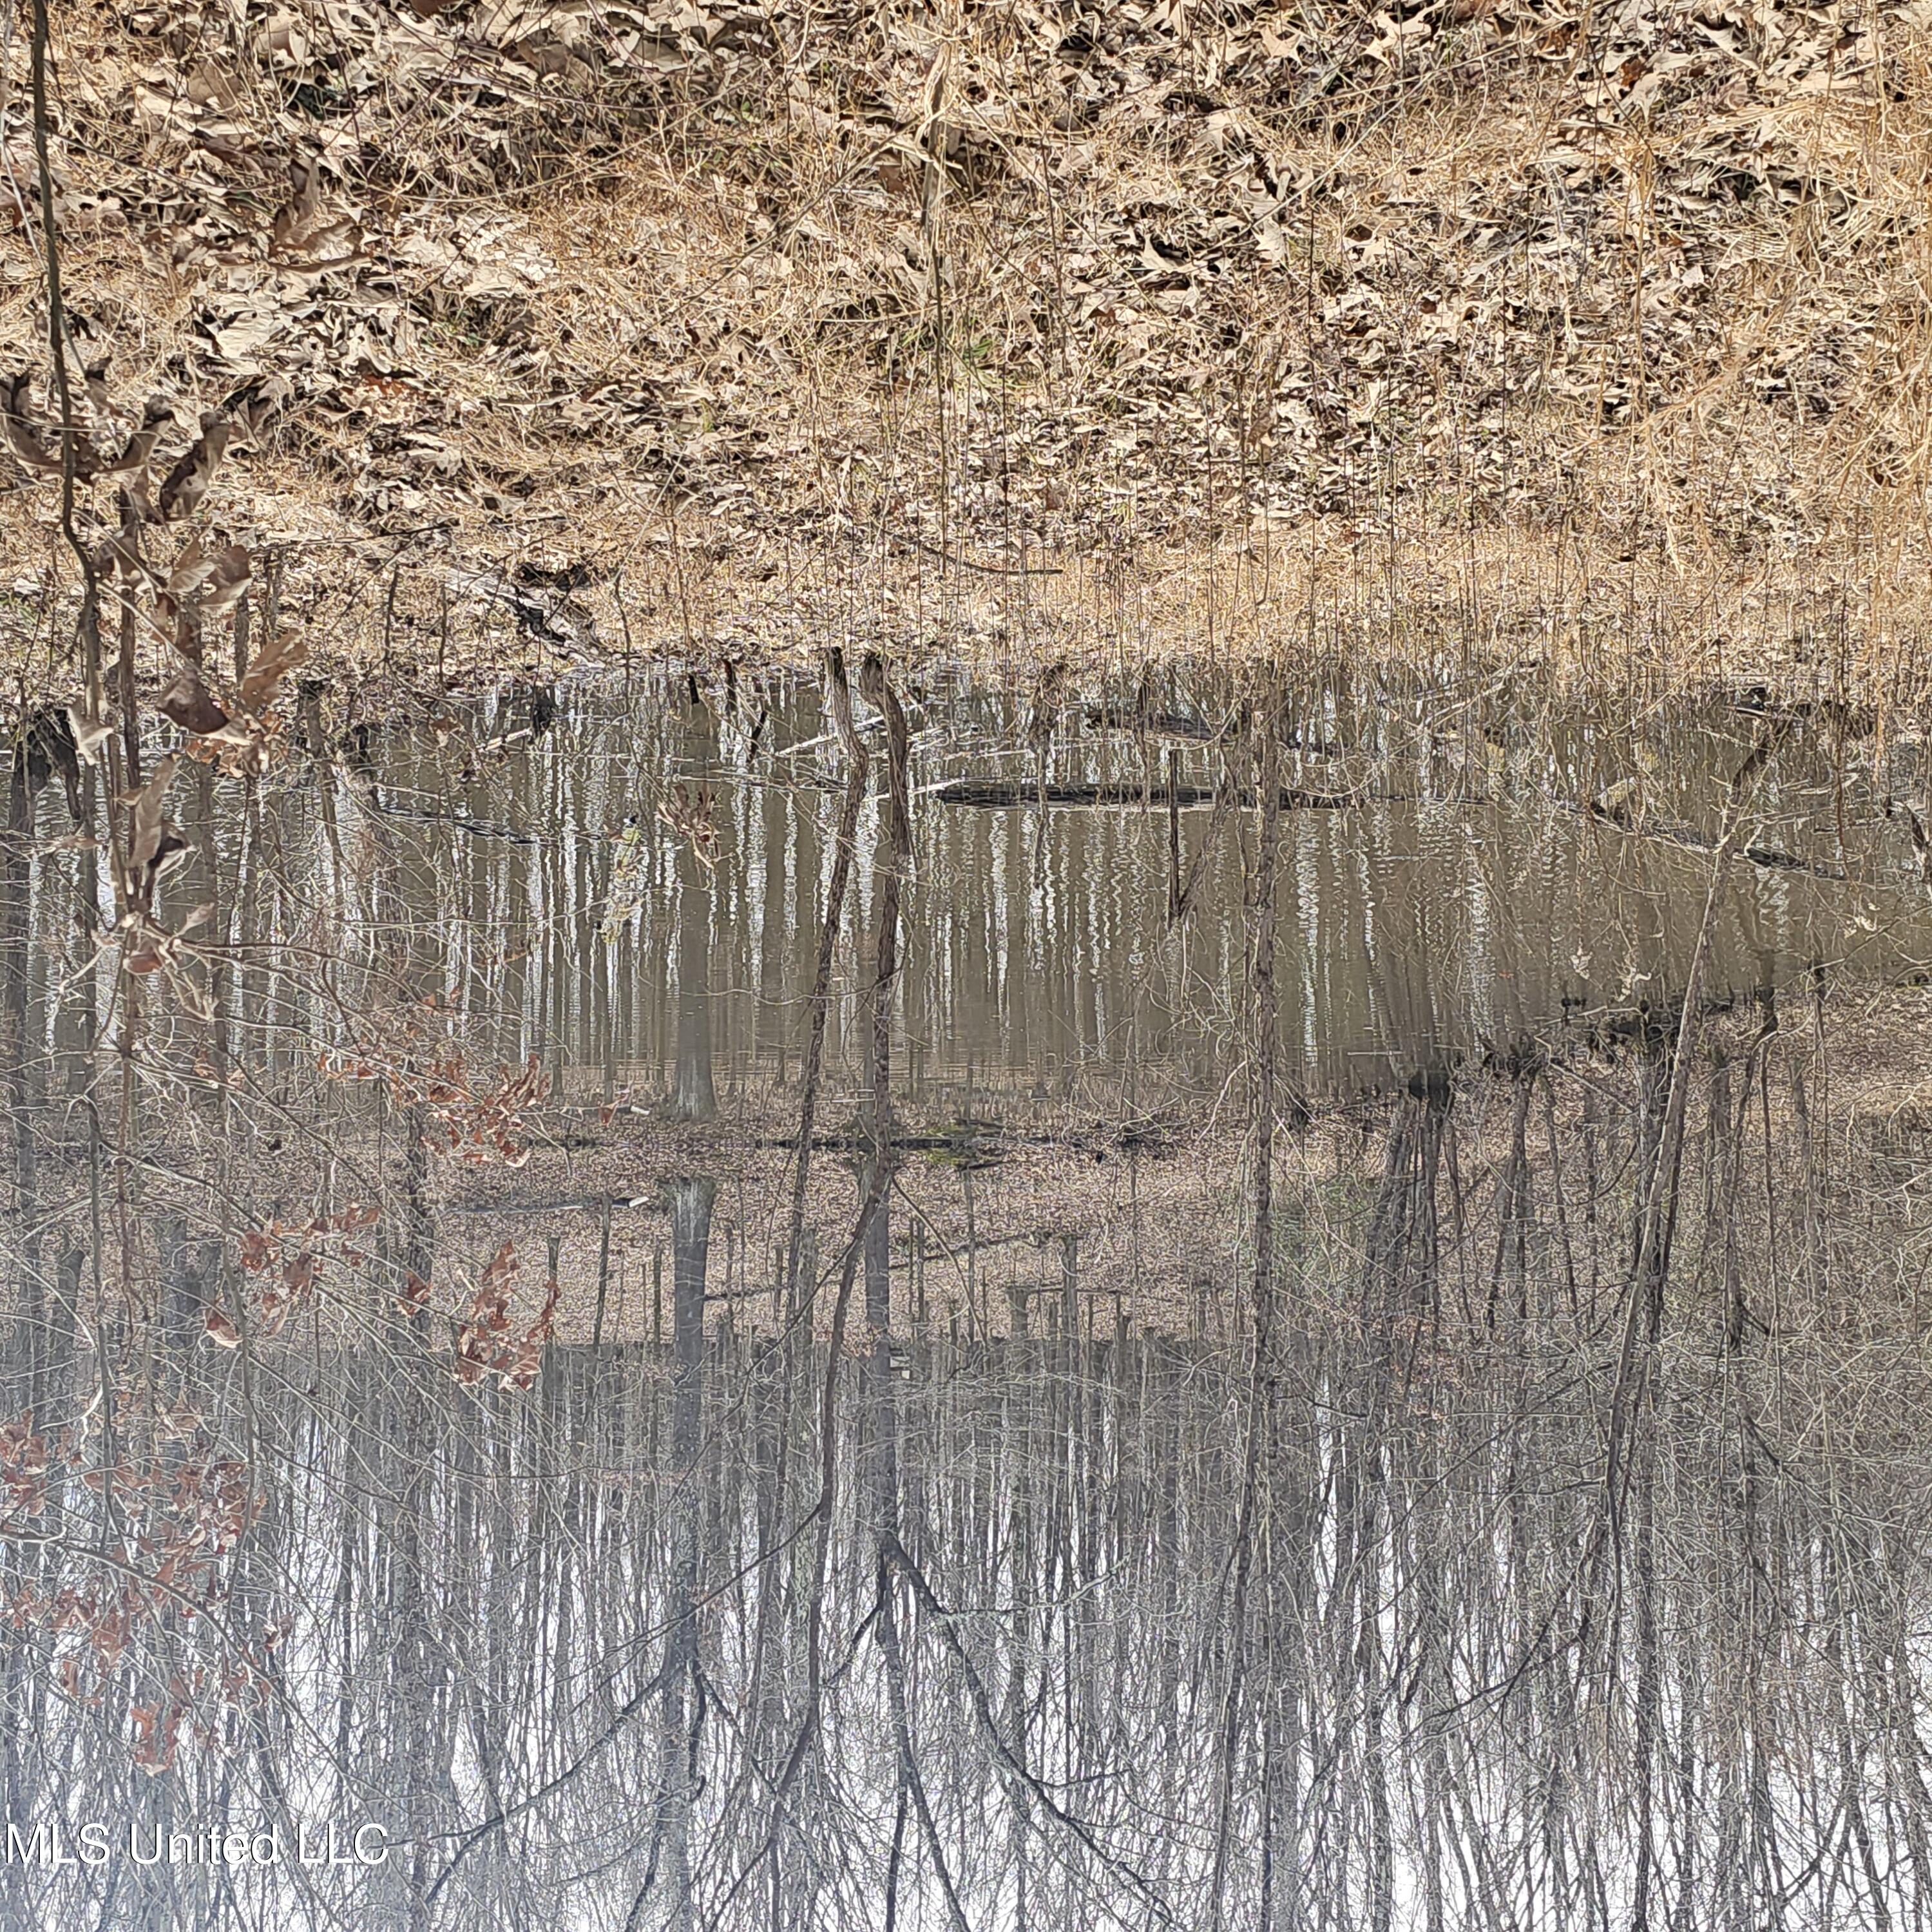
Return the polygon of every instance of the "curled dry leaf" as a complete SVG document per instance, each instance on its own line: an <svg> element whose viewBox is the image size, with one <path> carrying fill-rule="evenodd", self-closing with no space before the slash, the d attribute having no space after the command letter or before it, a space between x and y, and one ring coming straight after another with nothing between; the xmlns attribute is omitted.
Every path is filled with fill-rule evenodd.
<svg viewBox="0 0 1932 1932"><path fill-rule="evenodd" d="M206 1331L212 1342L218 1347L232 1350L240 1346L241 1336L235 1324L218 1306L211 1304L207 1310L205 1324Z"/></svg>
<svg viewBox="0 0 1932 1932"><path fill-rule="evenodd" d="M100 744L112 734L118 722L110 715L99 718L90 717L82 706L74 705L67 707L67 714L72 731L76 757L89 763L95 762Z"/></svg>
<svg viewBox="0 0 1932 1932"><path fill-rule="evenodd" d="M163 428L171 418L171 408L164 399L157 396L148 398L140 424L134 430L118 453L97 466L95 473L104 478L130 475L146 467Z"/></svg>
<svg viewBox="0 0 1932 1932"><path fill-rule="evenodd" d="M130 847L130 862L136 868L158 866L168 829L161 813L178 764L178 756L172 754L163 759L146 785L130 799L133 815Z"/></svg>
<svg viewBox="0 0 1932 1932"><path fill-rule="evenodd" d="M158 708L172 722L192 736L203 736L220 730L229 723L228 715L211 695L194 664L184 665L157 699Z"/></svg>
<svg viewBox="0 0 1932 1932"><path fill-rule="evenodd" d="M308 644L302 633L292 628L284 628L264 645L250 665L242 680L238 695L243 709L259 714L272 700L280 682L307 654Z"/></svg>
<svg viewBox="0 0 1932 1932"><path fill-rule="evenodd" d="M177 520L191 514L205 496L226 448L230 426L226 418L218 412L208 412L202 418L202 433L196 442L169 472L160 488L159 499L160 514L166 520Z"/></svg>
<svg viewBox="0 0 1932 1932"><path fill-rule="evenodd" d="M23 371L0 383L0 428L14 454L31 467L44 470L58 470L62 466L60 457L51 455L41 442L38 430L26 415L26 394L31 378Z"/></svg>
<svg viewBox="0 0 1932 1932"><path fill-rule="evenodd" d="M253 566L248 551L241 544L230 544L218 553L202 587L198 609L202 622L214 622L226 616L238 600L250 580Z"/></svg>

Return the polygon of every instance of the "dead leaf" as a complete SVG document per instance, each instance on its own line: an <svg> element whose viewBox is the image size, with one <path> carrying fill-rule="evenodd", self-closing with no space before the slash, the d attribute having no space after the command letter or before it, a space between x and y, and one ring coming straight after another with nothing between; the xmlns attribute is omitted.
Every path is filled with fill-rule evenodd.
<svg viewBox="0 0 1932 1932"><path fill-rule="evenodd" d="M100 718L89 718L80 706L71 705L66 708L77 757L89 763L96 762L99 746L113 733L118 722L110 716Z"/></svg>
<svg viewBox="0 0 1932 1932"><path fill-rule="evenodd" d="M220 730L229 723L228 716L208 692L196 669L190 664L180 670L157 700L158 708L175 724L192 736L202 736Z"/></svg>
<svg viewBox="0 0 1932 1932"><path fill-rule="evenodd" d="M177 520L191 514L205 496L226 448L230 426L226 416L210 412L202 417L202 434L170 472L162 484L159 496L160 512L165 520Z"/></svg>
<svg viewBox="0 0 1932 1932"><path fill-rule="evenodd" d="M115 457L97 466L94 472L100 477L112 477L130 474L146 466L163 428L171 419L172 410L164 399L155 395L148 400L140 424L132 432L127 442Z"/></svg>
<svg viewBox="0 0 1932 1932"><path fill-rule="evenodd" d="M25 412L26 398L31 377L24 370L8 380L0 382L0 427L14 454L31 466L45 471L58 471L62 466L60 457L50 455L41 441L37 428L27 419Z"/></svg>
<svg viewBox="0 0 1932 1932"><path fill-rule="evenodd" d="M178 764L178 756L172 754L163 759L147 783L133 799L133 817L130 844L130 862L136 869L158 864L166 828L161 813Z"/></svg>
<svg viewBox="0 0 1932 1932"><path fill-rule="evenodd" d="M272 701L280 681L307 656L308 642L302 633L291 628L284 629L264 646L249 667L242 682L238 695L244 710L259 713Z"/></svg>
<svg viewBox="0 0 1932 1932"><path fill-rule="evenodd" d="M216 1346L233 1350L240 1346L241 1336L235 1325L218 1306L210 1305L206 1313L205 1325L206 1334Z"/></svg>

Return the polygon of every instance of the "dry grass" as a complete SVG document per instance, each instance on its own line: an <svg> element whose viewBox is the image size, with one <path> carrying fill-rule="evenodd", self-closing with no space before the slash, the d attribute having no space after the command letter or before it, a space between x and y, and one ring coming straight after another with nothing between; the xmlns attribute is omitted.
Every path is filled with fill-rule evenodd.
<svg viewBox="0 0 1932 1932"><path fill-rule="evenodd" d="M271 424L224 471L211 514L236 536L288 547L288 595L350 664L564 662L632 649L787 656L842 635L990 659L1251 656L1546 666L1564 678L1652 691L1732 678L1916 704L1928 598L1928 42L1925 7L1430 5L1410 14L1216 5L728 9L470 0L424 19L372 5L165 4L130 17L69 10L57 23L66 259L81 350L113 352L116 406L167 393L182 419L250 394L275 404ZM17 367L45 327L29 222L0 263L0 332ZM16 577L51 557L47 486L25 480L0 505ZM475 575L584 566L533 619ZM44 682L58 646L26 596L14 627L26 684ZM295 160L319 166L320 199L276 228ZM5 153L22 190L31 177L16 108Z"/></svg>

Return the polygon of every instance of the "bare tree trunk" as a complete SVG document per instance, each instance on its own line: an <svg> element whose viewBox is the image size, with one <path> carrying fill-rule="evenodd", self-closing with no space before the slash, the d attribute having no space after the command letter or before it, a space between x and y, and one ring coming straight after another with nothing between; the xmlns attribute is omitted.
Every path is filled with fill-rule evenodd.
<svg viewBox="0 0 1932 1932"><path fill-rule="evenodd" d="M1281 721L1272 703L1259 722L1259 824L1247 906L1251 1036L1250 1044L1253 1172L1252 1266L1250 1300L1252 1336L1243 1485L1234 1534L1228 1615L1229 1659L1221 1715L1214 1861L1210 1892L1210 1925L1217 1930L1223 1922L1246 1664L1247 1606L1264 1440L1270 1429L1276 1376L1274 1204L1273 1178L1278 1012L1275 957L1281 796L1279 774Z"/></svg>
<svg viewBox="0 0 1932 1932"><path fill-rule="evenodd" d="M703 1425L704 1317L710 1225L716 1186L710 1180L686 1178L673 1184L674 1371L670 1450L672 1479L670 1594L661 1713L662 1924L668 1932L691 1932L696 1923L691 1864L692 1819L696 1790L693 1706L698 1696L698 1606L703 1502L698 1478Z"/></svg>
<svg viewBox="0 0 1932 1932"><path fill-rule="evenodd" d="M858 814L865 795L868 762L856 729L842 655L836 647L826 654L826 688L838 735L848 760L848 774L838 830L833 870L821 926L810 1006L809 1032L802 1082L799 1139L786 1256L785 1304L788 1318L796 1316L808 1294L801 1273L812 1136L816 1121L829 1010L832 964L850 875Z"/></svg>
<svg viewBox="0 0 1932 1932"><path fill-rule="evenodd" d="M0 1078L4 1080L12 1154L13 1210L19 1236L19 1267L14 1297L16 1360L30 1362L40 1346L46 1297L40 1273L40 1192L34 1128L35 1098L32 1064L35 1056L28 1036L32 1006L31 872L34 815L26 746L16 742L12 760L4 844L0 845Z"/></svg>
<svg viewBox="0 0 1932 1932"><path fill-rule="evenodd" d="M865 658L859 674L861 692L885 716L888 750L885 836L878 861L878 904L874 975L872 994L872 1034L869 1095L866 1111L868 1150L864 1171L868 1217L865 1233L865 1282L868 1323L880 1331L889 1326L890 1227L889 1203L892 1168L890 1084L892 1007L898 965L899 918L903 870L910 856L908 732L904 712L886 676L883 660L874 652Z"/></svg>
<svg viewBox="0 0 1932 1932"><path fill-rule="evenodd" d="M666 1112L671 1120L702 1123L715 1118L718 1111L713 1082L710 988L712 882L710 874L688 838L678 842L676 1054L674 1084Z"/></svg>

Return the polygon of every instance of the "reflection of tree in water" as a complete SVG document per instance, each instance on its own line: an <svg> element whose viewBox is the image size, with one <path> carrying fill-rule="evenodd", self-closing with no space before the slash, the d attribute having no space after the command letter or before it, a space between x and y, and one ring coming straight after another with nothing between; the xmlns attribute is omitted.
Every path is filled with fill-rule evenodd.
<svg viewBox="0 0 1932 1932"><path fill-rule="evenodd" d="M135 1819L164 1829L373 1819L398 1843L380 1868L0 1866L8 1923L469 1926L1756 1926L1906 1921L1926 1888L1922 1684L1925 1386L1910 1162L1826 1085L1834 1018L1657 1010L1595 1050L1528 1043L1309 1124L1268 1015L1293 950L1286 809L1248 813L1236 1030L1250 1051L1217 1130L1243 1252L1205 1262L1211 1306L1094 1276L1086 1231L1057 1229L1004 1324L930 1319L906 1258L928 1234L896 1111L908 736L876 664L855 680L880 729L842 718L842 772L794 1040L851 1008L857 1094L820 1095L825 1056L802 1052L802 1094L826 1132L779 1150L763 1264L732 1269L721 1233L749 1229L722 1127L668 1142L652 1205L670 1236L668 1336L640 1318L554 1330L535 1242L474 1241L436 1191L452 1153L505 1187L548 1116L538 1072L490 1076L457 1058L423 994L463 941L423 917L405 846L376 833L356 876L382 968L356 983L242 951L279 1028L302 1003L338 1059L302 1085L239 1025L228 1036L250 1080L148 1130L168 1168L74 1107L87 1033L31 948L4 962L12 1189L6 1370L1 1774L11 1816ZM713 947L745 888L704 859L692 798L653 875L676 917L674 1094L704 1088L728 1123L742 1084L712 1073ZM140 1064L183 1078L202 1042L156 1002ZM1275 797L1280 741L1230 748L1230 782ZM555 973L530 992L555 1041ZM1142 1254L1171 1265L1172 1232L1150 1228Z"/></svg>
<svg viewBox="0 0 1932 1932"><path fill-rule="evenodd" d="M1347 1284L1303 1281L1262 1478L1243 1628L1232 1625L1229 1560L1241 1504L1239 1365L1192 1343L1048 1338L955 1350L878 1340L839 1378L832 1450L842 1472L821 1568L814 1560L820 1418L773 1349L698 1342L694 1289L706 1205L698 1189L682 1204L676 1345L558 1348L527 1398L328 1352L303 1365L308 1385L260 1390L254 1426L272 1500L232 1567L224 1625L254 1641L280 1628L266 1679L150 1779L130 1768L127 1708L167 1700L170 1677L232 1661L206 1623L151 1618L113 1670L96 1654L100 1707L51 1694L69 1638L33 1618L6 1636L21 1712L8 1768L16 1804L58 1786L74 1808L244 1819L277 1811L374 1816L427 1845L370 1882L401 1923L411 1886L442 1884L425 1923L532 1923L569 1898L586 1923L637 1923L843 1924L947 1922L949 1886L969 1922L1060 1924L1206 1921L1223 1778L1232 1798L1221 1881L1230 1921L1514 1924L1534 1896L1558 1923L1629 1922L1640 1882L1657 1923L1749 1924L1778 1889L1801 1923L1834 1890L1847 1910L1913 1895L1925 1816L1913 1705L1922 1514L1902 1456L1773 1432L1776 1376L1683 1359L1646 1429L1610 1571L1588 1597L1578 1588L1600 1510L1600 1418L1568 1321L1424 1360L1364 1325ZM161 1898L203 1896L194 1874L126 1874L116 1923L159 1923ZM10 1591L86 1588L87 1566L17 1548ZM1793 1407L1846 1393L1796 1348L1780 1366ZM75 1878L11 1874L55 1923ZM210 1423L236 1444L243 1416L224 1399ZM822 1389L822 1349L790 1362Z"/></svg>

